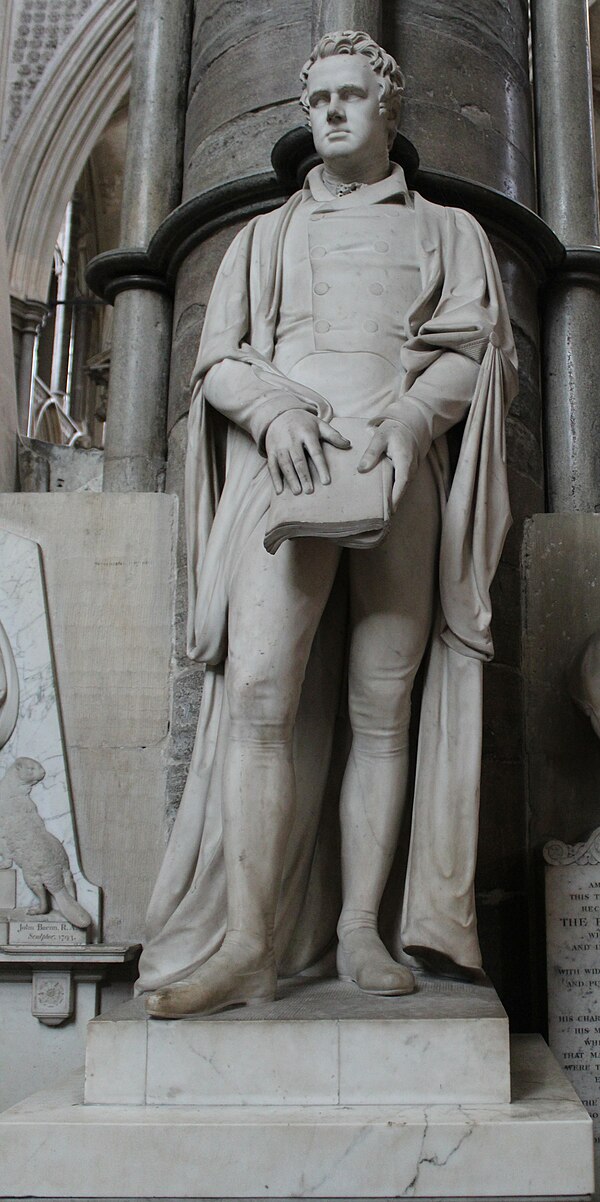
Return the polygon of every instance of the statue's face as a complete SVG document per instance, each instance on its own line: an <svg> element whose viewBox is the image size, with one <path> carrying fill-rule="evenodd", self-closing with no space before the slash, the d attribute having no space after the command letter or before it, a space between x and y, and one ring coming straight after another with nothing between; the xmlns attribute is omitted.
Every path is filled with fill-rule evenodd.
<svg viewBox="0 0 600 1202"><path fill-rule="evenodd" d="M354 179L359 179L375 160L388 153L388 120L386 114L380 112L380 91L378 79L371 67L360 55L336 55L315 61L308 74L307 87L311 127L316 149L326 165L333 168L343 160L352 165Z"/></svg>

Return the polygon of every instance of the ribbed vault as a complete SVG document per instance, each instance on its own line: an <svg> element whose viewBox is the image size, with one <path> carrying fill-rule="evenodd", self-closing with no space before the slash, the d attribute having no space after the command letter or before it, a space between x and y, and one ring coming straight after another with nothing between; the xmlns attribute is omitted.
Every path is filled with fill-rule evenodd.
<svg viewBox="0 0 600 1202"><path fill-rule="evenodd" d="M4 190L11 294L24 299L45 300L53 249L68 201L94 144L129 90L135 9L135 0L98 0L62 47L35 92L32 101L11 133L2 170Z"/></svg>

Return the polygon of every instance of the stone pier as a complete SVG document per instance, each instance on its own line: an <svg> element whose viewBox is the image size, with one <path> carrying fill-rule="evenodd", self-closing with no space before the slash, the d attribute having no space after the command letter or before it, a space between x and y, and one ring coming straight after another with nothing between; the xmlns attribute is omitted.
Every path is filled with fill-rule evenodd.
<svg viewBox="0 0 600 1202"><path fill-rule="evenodd" d="M600 445L597 435L598 397L600 393L600 365L596 350L597 332L600 325L600 264L597 169L596 164L587 0L538 0L532 5L535 94L540 213L566 247L565 259L550 284L545 305L543 367L548 504L551 511L598 511L600 507Z"/></svg>
<svg viewBox="0 0 600 1202"><path fill-rule="evenodd" d="M160 491L164 486L165 462L165 425L172 304L167 287L159 276L147 270L144 258L150 239L180 199L184 104L189 52L190 0L138 0L121 227L121 249L110 256L119 270L112 282L111 299L116 299L105 446L104 491Z"/></svg>

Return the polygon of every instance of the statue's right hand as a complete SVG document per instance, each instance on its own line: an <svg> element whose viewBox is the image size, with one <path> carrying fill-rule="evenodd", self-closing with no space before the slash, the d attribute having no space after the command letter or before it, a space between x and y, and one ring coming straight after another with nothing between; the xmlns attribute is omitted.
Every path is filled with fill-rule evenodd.
<svg viewBox="0 0 600 1202"><path fill-rule="evenodd" d="M314 487L309 465L309 459L313 463L321 484L326 485L330 483L330 475L322 448L323 441L341 449L348 449L351 444L342 434L310 412L302 409L292 409L280 414L269 424L265 441L268 465L274 489L277 494L282 493L285 481L295 495L314 492Z"/></svg>

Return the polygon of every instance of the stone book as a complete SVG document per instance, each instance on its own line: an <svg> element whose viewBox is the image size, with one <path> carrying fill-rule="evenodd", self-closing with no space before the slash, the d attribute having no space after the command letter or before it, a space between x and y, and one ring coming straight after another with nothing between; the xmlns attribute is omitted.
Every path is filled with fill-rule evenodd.
<svg viewBox="0 0 600 1202"><path fill-rule="evenodd" d="M331 539L345 547L366 548L377 546L386 535L390 524L393 471L391 461L385 457L369 472L358 473L358 465L374 433L374 428L363 419L333 419L332 425L352 443L349 449L339 449L325 442L323 447L331 478L330 485L322 485L311 462L314 492L295 495L286 483L280 495L273 493L269 510L264 544L267 551L273 555L286 539L304 537L315 537Z"/></svg>

